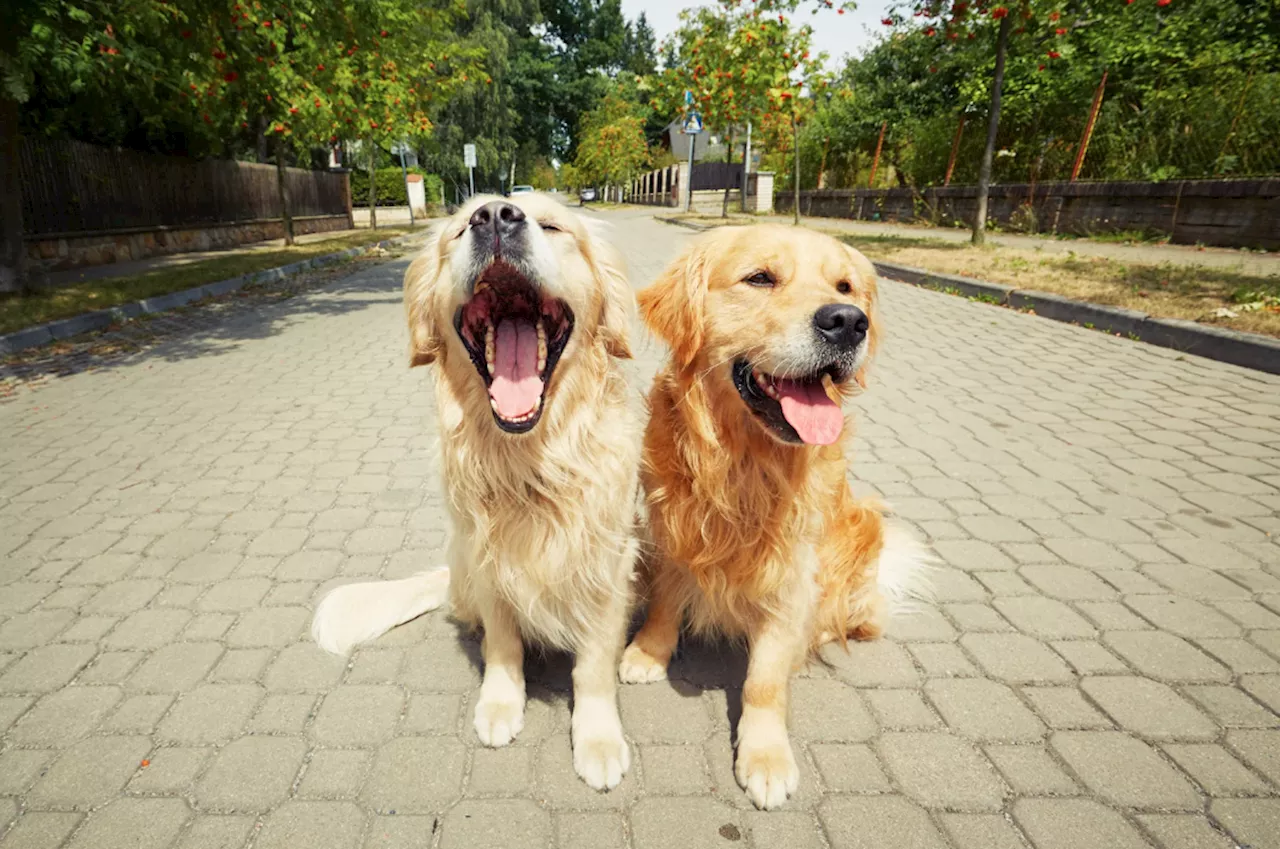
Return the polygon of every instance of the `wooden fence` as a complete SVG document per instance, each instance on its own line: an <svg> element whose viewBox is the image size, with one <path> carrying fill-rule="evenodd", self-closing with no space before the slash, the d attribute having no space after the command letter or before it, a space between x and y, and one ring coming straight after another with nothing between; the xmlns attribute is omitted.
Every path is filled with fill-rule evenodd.
<svg viewBox="0 0 1280 849"><path fill-rule="evenodd" d="M23 139L20 168L23 190L24 233L28 239L76 236L92 233L119 233L158 228L184 228L263 221L281 218L276 170L274 165L214 160L196 160L97 147L80 142ZM346 174L288 168L285 173L294 217L347 215Z"/></svg>
<svg viewBox="0 0 1280 849"><path fill-rule="evenodd" d="M1120 231L1137 231L1166 234L1173 243L1280 250L1280 179L1249 180L1197 180L1158 182L1090 182L992 185L989 195L988 220L1013 230L1084 235ZM803 215L885 221L927 221L943 225L970 224L976 207L976 186L912 188L801 191L800 204ZM784 191L775 200L779 212L790 212L794 203L791 191Z"/></svg>

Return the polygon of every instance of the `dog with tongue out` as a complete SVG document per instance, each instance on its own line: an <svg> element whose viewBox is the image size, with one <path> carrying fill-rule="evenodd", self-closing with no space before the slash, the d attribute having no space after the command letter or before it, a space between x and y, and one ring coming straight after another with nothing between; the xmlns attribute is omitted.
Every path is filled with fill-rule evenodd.
<svg viewBox="0 0 1280 849"><path fill-rule="evenodd" d="M452 526L447 566L400 580L344 585L324 597L313 620L313 637L322 648L340 654L448 601L454 618L483 632L484 673L472 720L479 740L487 746L505 746L522 731L525 703L523 651L527 642L574 653L572 744L574 769L590 787L605 791L619 784L631 761L617 709L616 673L629 619L637 535L635 526L640 440L619 360L630 356L628 337L636 308L620 257L595 228L550 197L526 193L514 198L478 198L441 226L405 275L411 366L430 364L446 499Z"/></svg>
<svg viewBox="0 0 1280 849"><path fill-rule="evenodd" d="M866 258L835 239L801 228L765 225L716 229L700 237L638 298L645 323L672 348L670 359L657 376L649 396L651 418L645 433L642 475L654 548L641 570L649 602L645 623L623 654L618 676L628 683L662 680L683 629L747 640L750 654L737 733L735 777L758 808L778 808L798 787L799 773L786 728L788 678L807 652L830 640L871 639L881 634L891 610L920 592L930 555L902 526L888 519L879 504L856 499L851 493L841 441L849 434L842 403L866 384L866 370L878 338L876 274Z"/></svg>

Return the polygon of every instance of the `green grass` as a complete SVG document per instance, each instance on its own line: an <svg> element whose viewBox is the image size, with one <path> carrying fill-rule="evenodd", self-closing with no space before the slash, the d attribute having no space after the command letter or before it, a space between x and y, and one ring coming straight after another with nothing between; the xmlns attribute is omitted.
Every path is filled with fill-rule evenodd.
<svg viewBox="0 0 1280 849"><path fill-rule="evenodd" d="M329 239L276 249L241 252L231 251L225 255L195 262L156 269L136 276L107 278L42 289L23 295L0 295L0 334L10 333L30 326L183 290L363 245L371 244L409 232L406 227L389 227L376 230L364 230Z"/></svg>

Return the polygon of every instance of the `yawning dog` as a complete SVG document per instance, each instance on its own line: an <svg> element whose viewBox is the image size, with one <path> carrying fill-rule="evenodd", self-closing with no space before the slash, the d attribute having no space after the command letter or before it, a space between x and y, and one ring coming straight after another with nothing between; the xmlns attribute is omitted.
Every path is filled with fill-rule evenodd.
<svg viewBox="0 0 1280 849"><path fill-rule="evenodd" d="M574 652L572 734L574 769L594 789L613 788L628 768L630 757L617 714L615 669L624 642L636 550L635 524L640 434L627 410L626 386L616 359L630 357L628 338L635 303L618 254L574 214L547 196L527 194L509 200L480 198L455 215L407 271L404 285L413 365L435 363L435 393L444 477L453 529L447 568L402 580L339 587L317 608L312 631L319 646L339 654L441 604L447 591L455 618L483 629L484 676L473 724L484 745L503 746L522 730L525 701L523 646L525 640Z"/></svg>
<svg viewBox="0 0 1280 849"><path fill-rule="evenodd" d="M750 654L737 737L736 777L757 807L776 808L797 788L799 775L785 727L789 677L811 648L833 639L876 637L884 627L887 599L901 596L927 558L923 548L872 504L853 498L839 441L848 432L841 404L864 379L878 336L875 270L863 256L831 238L800 228L760 226L718 229L703 236L638 297L645 323L671 347L671 358L652 386L642 474L654 547L643 568L650 601L646 622L625 652L619 674L625 683L663 679L686 617L693 631L747 639Z"/></svg>

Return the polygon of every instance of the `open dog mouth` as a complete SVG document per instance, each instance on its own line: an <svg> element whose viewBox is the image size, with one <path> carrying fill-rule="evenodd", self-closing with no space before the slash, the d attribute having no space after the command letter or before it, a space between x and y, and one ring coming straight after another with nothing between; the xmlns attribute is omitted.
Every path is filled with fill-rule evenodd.
<svg viewBox="0 0 1280 849"><path fill-rule="evenodd" d="M840 364L832 364L807 375L785 377L770 375L756 369L745 359L737 359L732 366L733 381L738 392L751 411L783 441L816 445L828 445L838 441L845 419L838 402L831 397L835 388L849 377L848 369Z"/></svg>
<svg viewBox="0 0 1280 849"><path fill-rule="evenodd" d="M503 431L522 434L532 429L540 418L551 378L573 330L574 320L572 310L561 300L544 297L536 286L515 267L497 259L478 278L471 298L455 314L455 327L477 371L486 385L495 421Z"/></svg>

